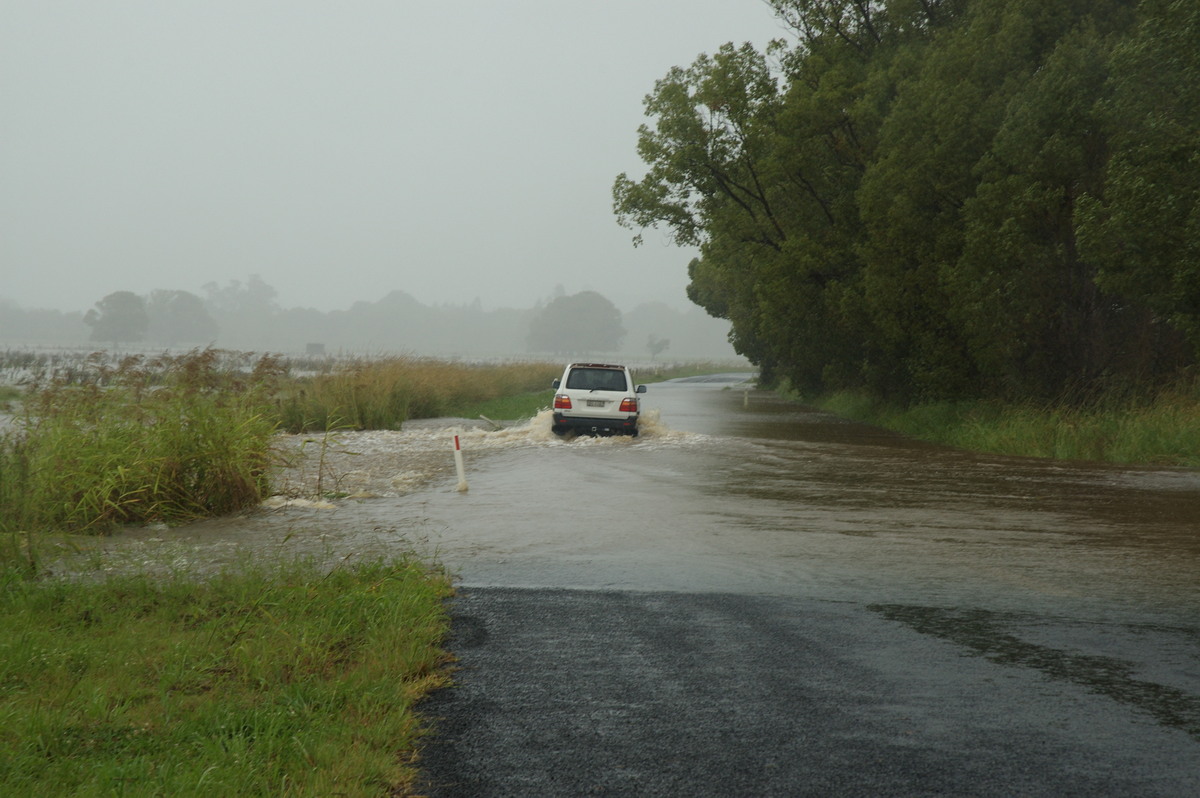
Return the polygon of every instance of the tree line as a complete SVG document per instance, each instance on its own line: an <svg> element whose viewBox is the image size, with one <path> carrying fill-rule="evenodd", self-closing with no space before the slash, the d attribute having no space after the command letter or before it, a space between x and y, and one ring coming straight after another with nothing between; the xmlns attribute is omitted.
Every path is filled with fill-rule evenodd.
<svg viewBox="0 0 1200 798"><path fill-rule="evenodd" d="M722 359L735 357L726 339L727 327L695 307L683 312L661 303L644 303L623 314L609 299L592 290L568 295L560 287L530 308L484 310L479 300L467 305L426 306L403 291L391 291L373 300L356 302L349 309L324 312L309 308L281 308L275 289L253 274L248 280L203 286L204 297L187 291L158 289L144 295L129 291L109 292L84 314L25 310L0 301L0 341L10 345L20 341L78 345L86 339L112 348L158 346L173 348L218 347L261 351L390 352L435 356L456 355L510 356L525 353L571 357L602 353L625 353L654 358L668 350L675 358Z"/></svg>
<svg viewBox="0 0 1200 798"><path fill-rule="evenodd" d="M632 229L663 228L680 244L700 247L689 267L689 297L713 315L731 321L734 348L760 366L764 379L813 393L852 387L901 402L989 397L1011 400L1078 400L1173 379L1195 364L1200 341L1200 82L1200 3L1181 0L771 0L792 37L761 50L729 44L667 74L644 100L652 124L639 128L638 153L648 168L640 179L619 175L612 190L618 222Z"/></svg>

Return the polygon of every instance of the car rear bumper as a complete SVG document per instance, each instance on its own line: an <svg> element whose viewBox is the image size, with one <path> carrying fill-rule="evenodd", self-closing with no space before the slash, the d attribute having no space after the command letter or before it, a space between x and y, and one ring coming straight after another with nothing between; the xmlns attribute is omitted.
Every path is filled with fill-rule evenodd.
<svg viewBox="0 0 1200 798"><path fill-rule="evenodd" d="M638 415L616 418L607 418L568 416L556 411L553 415L553 429L557 432L565 432L571 430L584 434L636 434L637 429Z"/></svg>

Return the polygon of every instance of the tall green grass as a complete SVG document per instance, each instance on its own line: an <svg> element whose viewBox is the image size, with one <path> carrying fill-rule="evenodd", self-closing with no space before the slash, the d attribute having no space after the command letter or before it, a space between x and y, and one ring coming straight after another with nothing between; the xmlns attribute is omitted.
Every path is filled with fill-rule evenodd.
<svg viewBox="0 0 1200 798"><path fill-rule="evenodd" d="M368 796L407 794L414 774L414 751L424 728L412 705L429 690L445 685L448 579L411 559L324 570L304 562L232 571L202 582L179 576L159 581L143 575L116 577L102 583L28 580L0 568L0 795L211 796L215 795Z"/></svg>
<svg viewBox="0 0 1200 798"><path fill-rule="evenodd" d="M290 382L284 386L276 400L276 410L282 427L293 432L317 431L337 429L400 429L404 421L411 418L431 418L461 414L482 402L548 387L552 379L561 373L561 365L541 363L520 363L481 365L400 357L352 361L328 373Z"/></svg>
<svg viewBox="0 0 1200 798"><path fill-rule="evenodd" d="M553 406L554 392L551 388L494 398L464 407L456 408L455 415L470 418L484 417L493 420L515 420L530 419L543 409Z"/></svg>
<svg viewBox="0 0 1200 798"><path fill-rule="evenodd" d="M10 412L13 408L15 403L24 396L24 391L14 386L0 385L0 412Z"/></svg>
<svg viewBox="0 0 1200 798"><path fill-rule="evenodd" d="M271 390L278 375L274 361L262 357L254 365L213 350L152 359L126 358L118 367L96 366L89 381L54 379L29 391L14 427L0 437L0 532L103 532L123 523L174 522L234 511L260 502L267 488L270 447L276 424L269 411Z"/></svg>
<svg viewBox="0 0 1200 798"><path fill-rule="evenodd" d="M985 401L937 403L900 407L878 402L849 391L816 399L814 404L837 414L897 431L910 436L969 450L1023 456L1133 464L1200 467L1200 393L1194 387L1184 386L1164 390L1150 397L1101 400L1085 406L1059 405L1017 405Z"/></svg>

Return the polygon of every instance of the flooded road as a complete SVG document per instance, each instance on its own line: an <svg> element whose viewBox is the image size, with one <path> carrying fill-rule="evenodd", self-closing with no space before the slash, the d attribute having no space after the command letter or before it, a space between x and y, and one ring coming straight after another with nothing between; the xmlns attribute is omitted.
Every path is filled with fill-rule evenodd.
<svg viewBox="0 0 1200 798"><path fill-rule="evenodd" d="M115 566L140 563L204 569L264 553L300 551L333 560L381 556L411 545L443 562L463 586L544 587L611 590L719 592L1058 613L1080 618L1194 623L1200 604L1200 472L1119 467L971 454L933 446L804 408L746 387L734 375L657 383L644 398L643 434L639 438L562 439L550 433L545 417L497 431L482 422L414 421L401 432L370 432L284 439L293 464L276 482L285 492L245 517L218 519L175 529L131 530L106 542L102 556ZM461 435L469 491L457 492L452 452L453 434Z"/></svg>
<svg viewBox="0 0 1200 798"><path fill-rule="evenodd" d="M384 554L411 543L437 555L464 585L723 592L1065 612L1095 618L1150 617L1191 622L1200 606L1200 475L1193 471L1111 467L970 454L915 442L881 430L847 422L720 379L675 381L650 387L641 437L562 440L549 433L545 419L495 432L482 423L413 422L402 432L347 433L328 439L294 437L288 446L304 455L278 482L300 498L242 518L219 519L175 530L138 530L112 540L115 550L172 548L199 564L225 561L244 549L298 549L335 558ZM454 433L461 435L469 491L457 492L451 448ZM342 497L311 502L319 474L324 492Z"/></svg>
<svg viewBox="0 0 1200 798"><path fill-rule="evenodd" d="M726 377L650 385L641 437L563 440L551 435L546 417L497 431L482 422L444 420L407 424L404 431L283 439L295 465L279 474L284 494L252 514L174 529L129 530L94 555L106 567L141 565L200 570L245 558L300 551L333 561L381 556L412 547L445 563L460 584L452 649L461 657L460 685L434 704L440 740L425 758L435 779L430 795L611 794L1182 795L1200 791L1200 475L1192 471L1076 464L969 454L917 442L788 403ZM460 435L469 490L459 493L452 458L452 435Z"/></svg>
<svg viewBox="0 0 1200 798"><path fill-rule="evenodd" d="M974 456L916 443L760 395L752 396L714 384L679 383L656 386L647 399L673 434L504 452L474 460L468 495L434 492L422 498L422 512L440 534L442 551L466 584L729 592L1048 610L1103 616L1148 613L1191 620L1200 602L1200 476L1191 472L1120 469Z"/></svg>

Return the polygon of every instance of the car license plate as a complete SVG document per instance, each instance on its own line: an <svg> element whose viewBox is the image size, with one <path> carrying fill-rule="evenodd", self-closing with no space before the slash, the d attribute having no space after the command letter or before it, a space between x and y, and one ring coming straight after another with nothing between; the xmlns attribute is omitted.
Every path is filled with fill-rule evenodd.
<svg viewBox="0 0 1200 798"><path fill-rule="evenodd" d="M602 400L587 400L586 403L588 407L605 407L606 402Z"/></svg>

